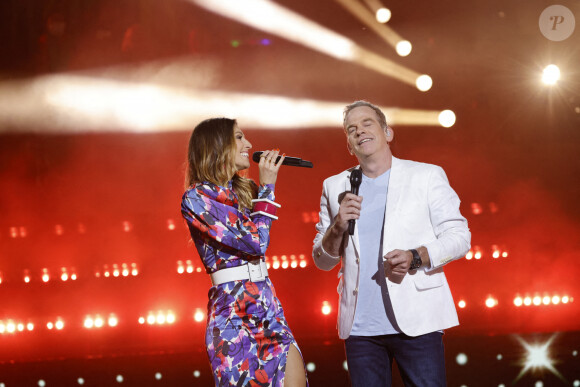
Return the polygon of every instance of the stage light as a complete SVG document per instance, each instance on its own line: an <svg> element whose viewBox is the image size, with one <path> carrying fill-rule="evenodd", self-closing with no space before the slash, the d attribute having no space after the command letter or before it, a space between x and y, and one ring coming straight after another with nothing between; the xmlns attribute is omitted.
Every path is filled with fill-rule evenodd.
<svg viewBox="0 0 580 387"><path fill-rule="evenodd" d="M476 251L474 255L474 257L477 261L478 260L482 258L482 255L481 251Z"/></svg>
<svg viewBox="0 0 580 387"><path fill-rule="evenodd" d="M473 254L472 250L469 250L465 257L467 260L471 260L473 258Z"/></svg>
<svg viewBox="0 0 580 387"><path fill-rule="evenodd" d="M131 275L133 276L137 276L139 272L138 269L138 268L136 263L132 263L131 266Z"/></svg>
<svg viewBox="0 0 580 387"><path fill-rule="evenodd" d="M30 277L29 275L25 275L24 277L24 281L25 283L29 283L30 281Z"/></svg>
<svg viewBox="0 0 580 387"><path fill-rule="evenodd" d="M563 302L561 303L567 304L570 300L571 299L567 296L563 296L561 300Z"/></svg>
<svg viewBox="0 0 580 387"><path fill-rule="evenodd" d="M125 277L129 276L130 272L129 274L128 265L125 263L122 264L122 269L121 273L123 277Z"/></svg>
<svg viewBox="0 0 580 387"><path fill-rule="evenodd" d="M297 268L298 266L298 262L296 261L292 261L290 265L292 269L293 268Z"/></svg>
<svg viewBox="0 0 580 387"><path fill-rule="evenodd" d="M119 268L117 264L113 264L113 271L112 273L114 277L119 277L120 273L120 272Z"/></svg>
<svg viewBox="0 0 580 387"><path fill-rule="evenodd" d="M47 282L50 280L50 277L48 273L48 269L45 268L41 270L43 270L42 279L42 281L46 283Z"/></svg>
<svg viewBox="0 0 580 387"><path fill-rule="evenodd" d="M40 379L37 384L38 384L39 387L44 387L46 386L46 382L44 380Z"/></svg>
<svg viewBox="0 0 580 387"><path fill-rule="evenodd" d="M315 363L311 362L309 362L306 364L306 368L308 372L313 372L316 370L316 366Z"/></svg>
<svg viewBox="0 0 580 387"><path fill-rule="evenodd" d="M78 377L77 382L79 385L84 385L84 381L85 382L83 378L79 378Z"/></svg>
<svg viewBox="0 0 580 387"><path fill-rule="evenodd" d="M61 279L63 282L68 280L68 278L69 278L67 273L65 272L64 271L61 275Z"/></svg>
<svg viewBox="0 0 580 387"><path fill-rule="evenodd" d="M514 305L518 307L519 307L523 305L523 301L522 297L518 296L514 298Z"/></svg>
<svg viewBox="0 0 580 387"><path fill-rule="evenodd" d="M88 316L87 316L84 321L84 324L83 324L85 328L90 329L94 327L94 321L92 317Z"/></svg>
<svg viewBox="0 0 580 387"><path fill-rule="evenodd" d="M192 273L194 272L194 268L191 260L187 260L186 262L187 266L187 270L186 268L187 273Z"/></svg>
<svg viewBox="0 0 580 387"><path fill-rule="evenodd" d="M502 252L502 256L503 258L507 258L508 257L508 253L509 252L506 251Z"/></svg>
<svg viewBox="0 0 580 387"><path fill-rule="evenodd" d="M118 324L118 318L114 315L110 315L108 319L108 325L111 327L116 327Z"/></svg>
<svg viewBox="0 0 580 387"><path fill-rule="evenodd" d="M456 121L456 117L453 111L449 110L443 110L439 115L438 120L441 125L442 126L446 128L452 127L455 123Z"/></svg>
<svg viewBox="0 0 580 387"><path fill-rule="evenodd" d="M542 78L542 80L545 84L550 85L555 85L560 78L560 70L558 66L551 64L544 68Z"/></svg>
<svg viewBox="0 0 580 387"><path fill-rule="evenodd" d="M272 265L273 269L277 269L281 266L280 265L279 261L274 261Z"/></svg>
<svg viewBox="0 0 580 387"><path fill-rule="evenodd" d="M287 261L283 261L281 265L282 269L287 269L289 266L289 262Z"/></svg>
<svg viewBox="0 0 580 387"><path fill-rule="evenodd" d="M462 300L461 299L458 303L458 307L461 308L465 308L466 306L466 301Z"/></svg>
<svg viewBox="0 0 580 387"><path fill-rule="evenodd" d="M405 40L400 40L396 45L396 51L398 55L403 57L407 56L411 53L412 49L412 45L409 41Z"/></svg>
<svg viewBox="0 0 580 387"><path fill-rule="evenodd" d="M346 360L344 360L342 364L344 370L348 372L348 364Z"/></svg>
<svg viewBox="0 0 580 387"><path fill-rule="evenodd" d="M130 232L133 228L133 226L131 222L127 221L123 221L122 226L123 224L123 231L126 232Z"/></svg>
<svg viewBox="0 0 580 387"><path fill-rule="evenodd" d="M542 299L542 303L545 305L549 305L551 300L552 299L548 296L544 296Z"/></svg>
<svg viewBox="0 0 580 387"><path fill-rule="evenodd" d="M116 381L119 383L123 383L124 379L125 378L121 375L117 375L116 377Z"/></svg>
<svg viewBox="0 0 580 387"><path fill-rule="evenodd" d="M532 298L528 296L526 297L525 297L523 301L524 305L529 306L532 304Z"/></svg>
<svg viewBox="0 0 580 387"><path fill-rule="evenodd" d="M194 316L194 320L197 322L201 322L204 320L205 316L204 312L200 309L199 308L195 310Z"/></svg>
<svg viewBox="0 0 580 387"><path fill-rule="evenodd" d="M14 333L16 330L16 324L14 322L10 321L6 324L6 331L9 333Z"/></svg>
<svg viewBox="0 0 580 387"><path fill-rule="evenodd" d="M331 313L332 309L328 301L324 301L322 305L322 306L321 310L324 315L328 315Z"/></svg>
<svg viewBox="0 0 580 387"><path fill-rule="evenodd" d="M27 323L26 327L28 331L33 331L34 329L34 324L30 322L28 323Z"/></svg>
<svg viewBox="0 0 580 387"><path fill-rule="evenodd" d="M54 324L52 322L48 322L46 325L49 330L52 330L54 328Z"/></svg>
<svg viewBox="0 0 580 387"><path fill-rule="evenodd" d="M562 379L562 375L554 368L554 362L550 357L550 346L556 335L552 335L545 343L532 345L526 342L518 336L515 336L524 348L526 352L519 365L522 365L522 369L516 379L517 382L528 370L537 371L541 371L548 370Z"/></svg>
<svg viewBox="0 0 580 387"><path fill-rule="evenodd" d="M541 300L542 301L540 296L535 296L534 298L533 296L532 303L537 306L541 304Z"/></svg>
<svg viewBox="0 0 580 387"><path fill-rule="evenodd" d="M307 262L305 260L301 260L299 265L301 268L305 268L307 266Z"/></svg>
<svg viewBox="0 0 580 387"><path fill-rule="evenodd" d="M497 299L496 299L491 296L490 296L485 300L485 304L488 308L492 308L498 305L498 303Z"/></svg>
<svg viewBox="0 0 580 387"><path fill-rule="evenodd" d="M193 370L193 375L195 378L199 378L201 376L201 372L199 370L195 370L194 372Z"/></svg>
<svg viewBox="0 0 580 387"><path fill-rule="evenodd" d="M18 236L18 231L16 227L10 227L10 234L11 238L17 238Z"/></svg>
<svg viewBox="0 0 580 387"><path fill-rule="evenodd" d="M64 327L64 321L60 319L58 319L55 324L56 325L54 325L57 330L62 330Z"/></svg>
<svg viewBox="0 0 580 387"><path fill-rule="evenodd" d="M483 211L482 206L478 203L474 203L476 202L472 203L471 204L471 210L474 215L478 215L482 213Z"/></svg>
<svg viewBox="0 0 580 387"><path fill-rule="evenodd" d="M432 86L433 82L430 76L424 74L417 77L415 81L415 86L416 84L417 89L424 92L430 90Z"/></svg>
<svg viewBox="0 0 580 387"><path fill-rule="evenodd" d="M166 321L168 324L172 324L176 321L176 317L174 313L172 311L168 311L167 315L166 316Z"/></svg>
<svg viewBox="0 0 580 387"><path fill-rule="evenodd" d="M155 320L156 323L161 325L165 323L166 321L166 317L162 312L158 312L157 316Z"/></svg>
<svg viewBox="0 0 580 387"><path fill-rule="evenodd" d="M467 364L468 360L468 356L467 355L463 353L459 353L458 355L457 353L456 360L457 364L462 366L466 364Z"/></svg>
<svg viewBox="0 0 580 387"><path fill-rule="evenodd" d="M162 374L160 372L156 372L158 373L155 373L155 379L157 380L161 380L162 378Z"/></svg>
<svg viewBox="0 0 580 387"><path fill-rule="evenodd" d="M168 219L167 222L167 226L168 230L175 230L176 227L174 222L173 219Z"/></svg>
<svg viewBox="0 0 580 387"><path fill-rule="evenodd" d="M387 8L380 8L375 12L376 20L380 23L386 23L390 20L392 15L391 11Z"/></svg>
<svg viewBox="0 0 580 387"><path fill-rule="evenodd" d="M556 305L560 303L560 297L558 295L554 295L556 296L553 296L551 300L554 305Z"/></svg>
<svg viewBox="0 0 580 387"><path fill-rule="evenodd" d="M147 323L151 325L155 323L156 320L155 315L154 316L151 312L147 317Z"/></svg>
<svg viewBox="0 0 580 387"><path fill-rule="evenodd" d="M185 271L185 266L184 268L183 263L180 259L178 262L177 260L177 270L178 274L183 274Z"/></svg>

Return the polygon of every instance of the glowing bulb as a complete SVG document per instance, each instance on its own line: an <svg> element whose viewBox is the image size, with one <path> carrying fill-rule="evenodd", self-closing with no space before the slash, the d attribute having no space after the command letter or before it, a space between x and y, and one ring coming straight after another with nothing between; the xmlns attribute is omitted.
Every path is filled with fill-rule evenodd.
<svg viewBox="0 0 580 387"><path fill-rule="evenodd" d="M454 112L450 110L444 110L438 115L438 120L441 126L448 128L454 125L456 121L456 117Z"/></svg>
<svg viewBox="0 0 580 387"><path fill-rule="evenodd" d="M201 322L203 321L205 316L202 310L197 308L194 314L194 320L197 322Z"/></svg>
<svg viewBox="0 0 580 387"><path fill-rule="evenodd" d="M432 86L433 82L430 76L426 75L420 75L416 80L416 87L421 91L428 91Z"/></svg>
<svg viewBox="0 0 580 387"><path fill-rule="evenodd" d="M390 10L386 8L381 8L376 11L376 20L380 23L387 23L391 18L392 14Z"/></svg>
<svg viewBox="0 0 580 387"><path fill-rule="evenodd" d="M523 305L523 299L519 296L514 299L514 305L519 307Z"/></svg>
<svg viewBox="0 0 580 387"><path fill-rule="evenodd" d="M326 315L330 314L332 310L332 309L328 301L324 301L323 304L322 309L321 309L323 314Z"/></svg>
<svg viewBox="0 0 580 387"><path fill-rule="evenodd" d="M403 41L399 41L396 45L396 51L398 55L403 57L407 56L411 53L412 49L412 45L409 41L405 40L401 40ZM429 88L431 87L430 85Z"/></svg>
<svg viewBox="0 0 580 387"><path fill-rule="evenodd" d="M546 67L543 71L542 80L545 84L549 85L553 85L557 83L557 82L560 78L560 69L555 65L551 64Z"/></svg>

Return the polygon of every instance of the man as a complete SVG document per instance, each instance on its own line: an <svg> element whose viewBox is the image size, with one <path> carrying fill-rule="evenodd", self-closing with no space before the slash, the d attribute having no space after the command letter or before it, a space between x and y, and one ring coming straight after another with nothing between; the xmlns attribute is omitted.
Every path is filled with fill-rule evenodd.
<svg viewBox="0 0 580 387"><path fill-rule="evenodd" d="M360 165L324 180L319 222L313 248L313 260L321 270L330 270L340 262L338 330L340 338L345 340L345 348L351 381L354 387L390 386L392 361L396 361L406 386L446 386L442 334L444 329L458 325L457 313L443 270L444 265L465 255L469 249L471 236L465 219L459 211L460 200L449 184L444 171L438 166L399 159L392 155L389 144L394 138L393 129L388 126L384 115L379 108L365 101L357 101L345 107L343 123L349 152L356 156ZM362 181L358 195L351 193L349 176L356 167L362 169ZM350 220L356 221L354 235L349 235L348 226Z"/></svg>

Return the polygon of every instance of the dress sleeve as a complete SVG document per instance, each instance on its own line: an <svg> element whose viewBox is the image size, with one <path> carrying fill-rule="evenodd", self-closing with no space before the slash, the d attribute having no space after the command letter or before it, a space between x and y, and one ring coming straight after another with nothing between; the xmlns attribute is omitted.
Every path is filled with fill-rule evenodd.
<svg viewBox="0 0 580 387"><path fill-rule="evenodd" d="M182 198L181 211L193 237L196 234L237 250L249 255L263 256L269 244L269 235L272 219L259 215L251 218L234 207L215 200L204 194L204 187L197 187L186 191ZM261 186L258 195L262 194L266 197L273 197L273 187Z"/></svg>

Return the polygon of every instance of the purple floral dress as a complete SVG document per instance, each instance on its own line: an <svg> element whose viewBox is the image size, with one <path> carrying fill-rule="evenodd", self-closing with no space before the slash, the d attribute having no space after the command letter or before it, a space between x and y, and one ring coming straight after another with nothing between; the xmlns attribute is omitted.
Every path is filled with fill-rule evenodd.
<svg viewBox="0 0 580 387"><path fill-rule="evenodd" d="M253 282L246 280L233 281L210 287L209 291L208 314L205 342L215 381L216 386L283 386L287 356L290 346L296 343L286 321L282 307L276 295L272 282L267 276L265 281ZM248 211L239 211L236 195L229 181L227 188L211 183L206 182L193 185L183 195L181 209L198 252L208 273L245 264L248 260L263 259L269 243L269 232L272 222L271 218L261 215L250 216ZM264 185L259 187L258 197L274 200L274 185Z"/></svg>

